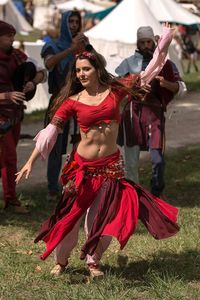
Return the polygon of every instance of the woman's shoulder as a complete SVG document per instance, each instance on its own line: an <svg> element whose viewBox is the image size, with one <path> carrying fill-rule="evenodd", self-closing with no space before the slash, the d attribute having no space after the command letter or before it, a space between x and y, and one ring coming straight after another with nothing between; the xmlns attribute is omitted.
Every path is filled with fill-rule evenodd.
<svg viewBox="0 0 200 300"><path fill-rule="evenodd" d="M69 108L74 109L76 109L77 106L76 105L79 101L78 102L79 98L79 94L75 94L73 95L72 95L67 98L63 101L63 105L69 109Z"/></svg>
<svg viewBox="0 0 200 300"><path fill-rule="evenodd" d="M77 94L72 95L67 99L65 100L70 100L78 102L77 101L79 100L80 94L81 93L77 93Z"/></svg>

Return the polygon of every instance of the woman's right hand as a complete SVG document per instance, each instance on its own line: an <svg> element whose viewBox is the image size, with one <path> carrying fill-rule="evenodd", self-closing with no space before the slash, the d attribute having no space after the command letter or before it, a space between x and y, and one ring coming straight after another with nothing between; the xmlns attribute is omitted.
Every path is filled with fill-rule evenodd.
<svg viewBox="0 0 200 300"><path fill-rule="evenodd" d="M29 162L27 162L21 170L14 175L16 175L16 179L15 180L16 184L18 184L20 180L21 180L24 175L26 180L27 179L28 179L30 174L32 170L32 164Z"/></svg>

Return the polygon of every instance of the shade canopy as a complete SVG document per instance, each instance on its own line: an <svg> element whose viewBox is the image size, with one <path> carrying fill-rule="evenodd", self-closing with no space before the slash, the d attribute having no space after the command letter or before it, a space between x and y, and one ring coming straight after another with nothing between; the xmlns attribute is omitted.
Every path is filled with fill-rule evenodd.
<svg viewBox="0 0 200 300"><path fill-rule="evenodd" d="M180 24L187 25L200 24L200 18L183 7L178 3L173 0L144 0L148 6L151 11L158 21L163 22L167 22Z"/></svg>
<svg viewBox="0 0 200 300"><path fill-rule="evenodd" d="M5 2L3 11L2 18L4 21L9 23L13 25L15 28L17 32L29 32L33 31L33 29L32 27L20 13L11 0L9 0ZM0 5L2 4L4 0L0 0Z"/></svg>
<svg viewBox="0 0 200 300"><path fill-rule="evenodd" d="M103 10L99 12L99 11L94 13L90 12L85 14L84 18L89 18L101 20L107 16L115 7L115 5L108 8L104 9Z"/></svg>
<svg viewBox="0 0 200 300"><path fill-rule="evenodd" d="M102 10L105 9L101 6L100 5L94 4L88 1L84 0L70 0L72 1L67 1L63 3L60 3L56 5L60 10L70 10L72 9L85 10L93 12L97 12Z"/></svg>
<svg viewBox="0 0 200 300"><path fill-rule="evenodd" d="M100 52L106 58L108 71L115 75L115 69L123 59L133 54L136 48L136 44L137 30L140 26L148 26L150 25L153 29L155 35L160 35L162 32L162 27L161 25L152 13L149 8L143 0L123 0L99 23L91 29L84 33L89 37L90 42L98 52ZM176 52L173 46L170 50L170 57L176 64L181 74L182 72L182 68Z"/></svg>
<svg viewBox="0 0 200 300"><path fill-rule="evenodd" d="M103 20L94 27L87 32L88 37L96 39L102 39L110 41L120 42L134 44L132 43L136 43L136 33L139 26L147 26L151 25L151 26L156 34L161 34L161 26L149 9L146 5L143 0L124 0L116 6Z"/></svg>

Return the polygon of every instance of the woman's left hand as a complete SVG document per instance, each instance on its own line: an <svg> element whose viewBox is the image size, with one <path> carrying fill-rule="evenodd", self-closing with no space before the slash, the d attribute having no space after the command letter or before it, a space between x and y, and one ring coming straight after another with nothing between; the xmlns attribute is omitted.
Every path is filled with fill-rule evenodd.
<svg viewBox="0 0 200 300"><path fill-rule="evenodd" d="M167 22L164 22L162 25L163 27L172 28L171 24Z"/></svg>
<svg viewBox="0 0 200 300"><path fill-rule="evenodd" d="M177 30L176 28L172 26L173 25L167 22L163 23L162 26L163 28L167 28L171 29L173 33L172 36L173 38L175 34L176 34Z"/></svg>

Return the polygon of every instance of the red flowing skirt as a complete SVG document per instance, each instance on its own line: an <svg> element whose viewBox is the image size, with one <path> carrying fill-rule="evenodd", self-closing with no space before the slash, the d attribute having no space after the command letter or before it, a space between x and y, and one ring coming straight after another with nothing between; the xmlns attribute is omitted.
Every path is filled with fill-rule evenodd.
<svg viewBox="0 0 200 300"><path fill-rule="evenodd" d="M156 239L163 239L174 235L179 231L179 227L176 222L177 222L178 209L153 195L137 184L124 178L120 158L119 151L111 155L97 160L87 160L81 157L76 152L72 161L67 162L63 169L61 178L64 188L63 195L54 212L43 224L34 242L42 240L46 243L46 251L41 255L41 259L46 259L49 255L62 240L72 229L81 216L85 214L86 210L91 206L96 197L100 197L98 211L95 217L94 222L88 237L81 249L80 259L84 259L87 254L92 255L94 252L102 235L109 235L114 237L119 241L121 250L123 249L130 237L135 231L139 219L143 222L150 234Z"/></svg>

